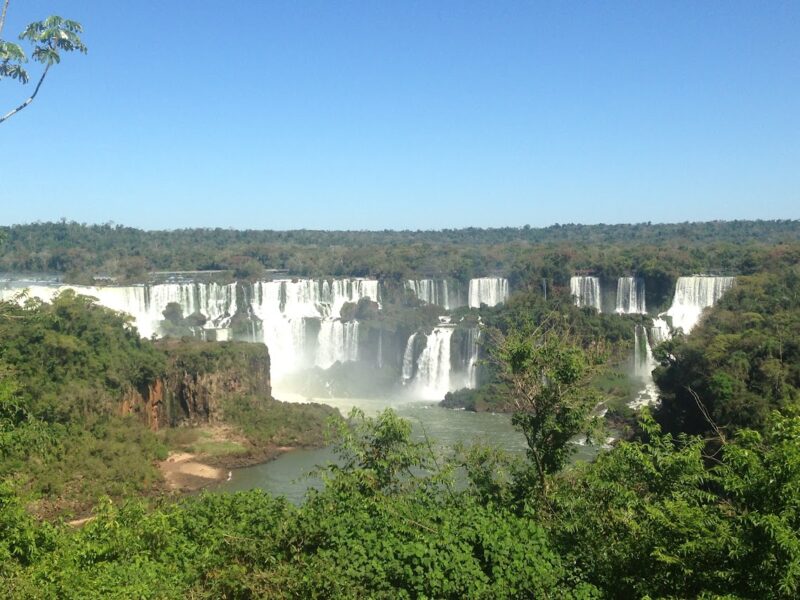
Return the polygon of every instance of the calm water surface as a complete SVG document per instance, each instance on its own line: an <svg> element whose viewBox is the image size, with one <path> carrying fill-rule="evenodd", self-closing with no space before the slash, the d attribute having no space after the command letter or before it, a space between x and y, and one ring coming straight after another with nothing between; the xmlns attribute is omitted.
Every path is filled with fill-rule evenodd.
<svg viewBox="0 0 800 600"><path fill-rule="evenodd" d="M434 446L443 450L461 442L468 444L478 442L496 447L514 454L523 455L526 447L524 437L511 424L510 415L471 412L444 408L431 401L408 399L327 398L313 400L337 408L345 417L353 407L359 408L368 416L374 416L386 408L392 408L403 418L408 419L412 424L412 434L415 440L424 440L426 435ZM307 476L318 467L334 461L336 457L331 448L291 451L270 462L235 470L230 481L219 484L214 490L228 492L260 488L273 494L286 496L293 503L300 503L309 487L320 487L319 478ZM277 399L295 402L309 400L296 395L275 393ZM588 458L593 454L592 450L581 446L578 458Z"/></svg>

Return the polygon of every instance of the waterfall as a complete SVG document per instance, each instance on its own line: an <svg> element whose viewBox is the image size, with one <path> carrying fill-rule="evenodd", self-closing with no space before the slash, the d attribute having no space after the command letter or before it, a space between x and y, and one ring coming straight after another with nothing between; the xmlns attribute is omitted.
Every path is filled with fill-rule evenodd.
<svg viewBox="0 0 800 600"><path fill-rule="evenodd" d="M414 344L418 333L413 333L409 338L407 342L403 357L402 374L402 380L404 385L413 379L415 373L414 366L415 368L414 357Z"/></svg>
<svg viewBox="0 0 800 600"><path fill-rule="evenodd" d="M451 341L451 348L455 348L455 353L452 357L451 364L450 389L454 390L463 388L474 389L478 386L478 374L480 327L476 326L468 328L455 330L461 334L457 344Z"/></svg>
<svg viewBox="0 0 800 600"><path fill-rule="evenodd" d="M434 400L441 400L450 389L450 343L453 332L453 327L435 327L427 337L427 344L417 361L417 372L414 382L418 393L422 398Z"/></svg>
<svg viewBox="0 0 800 600"><path fill-rule="evenodd" d="M357 303L361 298L379 299L378 280L349 279L323 280L302 279L298 280L280 280L254 283L252 306L253 313L262 323L263 342L268 346L272 359L273 380L277 381L296 370L311 366L308 362L313 356L313 363L326 369L336 362L358 360L358 322L342 322L339 318L343 305L348 302ZM307 348L306 323L308 319L320 320L320 327L315 346Z"/></svg>
<svg viewBox="0 0 800 600"><path fill-rule="evenodd" d="M616 303L616 312L622 314L646 314L645 295L645 283L642 278L628 277L620 277L617 282Z"/></svg>
<svg viewBox="0 0 800 600"><path fill-rule="evenodd" d="M478 388L478 371L479 349L479 343L480 329L476 327L468 329L467 342L467 357L468 355L466 387L473 389Z"/></svg>
<svg viewBox="0 0 800 600"><path fill-rule="evenodd" d="M650 329L650 338L654 347L671 337L668 323L661 317L653 318L653 325Z"/></svg>
<svg viewBox="0 0 800 600"><path fill-rule="evenodd" d="M448 283L446 279L439 280L429 279L422 279L418 280L407 280L405 284L405 288L413 292L418 299L428 304L437 305L447 309L453 308L451 306L448 287Z"/></svg>
<svg viewBox="0 0 800 600"><path fill-rule="evenodd" d="M324 281L322 287L322 301L330 306L330 315L325 316L339 317L342 308L345 303L357 303L363 298L369 298L374 302L379 303L379 282L376 280L354 279L337 279L330 282Z"/></svg>
<svg viewBox="0 0 800 600"><path fill-rule="evenodd" d="M317 305L319 299L314 286L305 285L308 282L294 282L286 280L275 281L254 283L251 307L254 316L261 321L262 342L266 344L269 350L271 359L271 374L275 381L298 368L305 350L306 318L316 318L320 316Z"/></svg>
<svg viewBox="0 0 800 600"><path fill-rule="evenodd" d="M163 320L163 311L169 303L180 304L184 318L198 312L208 319L205 327L219 329L227 328L237 309L236 300L236 284L221 285L214 283L181 283L179 284L159 284L145 287L145 304L138 307L142 312L135 316L137 325L141 323L143 328L142 335L148 337L154 333L158 334L159 322ZM125 290L125 288L101 287L100 303L113 308L115 290Z"/></svg>
<svg viewBox="0 0 800 600"><path fill-rule="evenodd" d="M273 382L300 368L311 366L311 362L329 366L336 361L358 360L358 323L339 321L342 306L349 302L356 303L364 297L379 302L379 281L353 278L332 280L290 279L258 282L243 286L241 302L246 306L237 307L237 283L222 285L214 283L177 283L123 286L24 286L31 296L49 302L60 290L71 289L76 293L97 298L100 305L131 315L140 334L144 337L159 335L164 310L169 303L179 303L184 318L197 312L207 318L204 329L214 329L217 340L231 337L226 329L239 308L252 319L248 340L266 343L270 353ZM316 345L307 339L307 322L311 319L321 322ZM0 299L10 299L24 287L11 285L0 288Z"/></svg>
<svg viewBox="0 0 800 600"><path fill-rule="evenodd" d="M495 306L506 301L508 297L509 291L508 280L504 278L492 277L479 278L471 279L469 283L468 303L471 308L478 308L483 304L490 306Z"/></svg>
<svg viewBox="0 0 800 600"><path fill-rule="evenodd" d="M94 297L100 305L130 315L141 336L147 338L160 333L160 322L164 320L163 312L170 303L180 304L184 318L198 312L208 319L206 327L210 329L220 329L228 327L237 310L236 297L236 283L221 285L214 283L171 283L169 284L117 286L90 286L68 285L46 286L27 286L30 296L39 298L49 303L57 293L69 289L77 294ZM0 292L2 298L11 297L21 289L8 288Z"/></svg>
<svg viewBox="0 0 800 600"><path fill-rule="evenodd" d="M676 284L675 295L671 306L666 314L672 318L673 328L682 328L684 332L688 334L698 322L702 314L703 309L713 306L722 296L726 291L732 287L735 281L734 277L693 276L689 277L679 277Z"/></svg>
<svg viewBox="0 0 800 600"><path fill-rule="evenodd" d="M588 276L573 276L570 280L570 286L571 294L575 299L575 304L579 307L589 306L595 308L598 312L602 312L601 303L600 283L598 277Z"/></svg>
<svg viewBox="0 0 800 600"><path fill-rule="evenodd" d="M335 363L340 362L354 361L358 360L358 321L343 322L338 320L323 320L320 325L315 363L319 367L327 369Z"/></svg>
<svg viewBox="0 0 800 600"><path fill-rule="evenodd" d="M633 408L639 408L646 405L651 405L657 402L658 398L658 389L652 377L652 372L657 365L653 357L646 331L642 325L636 325L634 331L633 372L634 377L639 380L642 387L637 396L629 405Z"/></svg>

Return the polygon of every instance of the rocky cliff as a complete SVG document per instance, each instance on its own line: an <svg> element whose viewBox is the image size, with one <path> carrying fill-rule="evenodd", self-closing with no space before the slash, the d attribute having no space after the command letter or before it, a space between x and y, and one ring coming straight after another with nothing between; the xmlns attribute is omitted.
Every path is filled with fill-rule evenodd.
<svg viewBox="0 0 800 600"><path fill-rule="evenodd" d="M158 343L158 347L165 353L167 366L164 374L143 389L131 390L123 396L122 414L136 414L153 430L168 427L220 422L224 417L222 409L224 400L234 394L242 394L267 399L271 397L270 374L270 360L267 348L262 344L239 342L205 342L190 340L165 340Z"/></svg>

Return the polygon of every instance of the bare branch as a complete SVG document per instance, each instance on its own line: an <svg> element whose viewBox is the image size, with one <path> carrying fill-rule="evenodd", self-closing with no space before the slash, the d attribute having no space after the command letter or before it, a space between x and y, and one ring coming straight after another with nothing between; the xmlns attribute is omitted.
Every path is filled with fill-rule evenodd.
<svg viewBox="0 0 800 600"><path fill-rule="evenodd" d="M49 63L45 68L43 73L37 84L35 89L33 93L26 101L16 108L12 110L0 118L0 123L2 123L9 118L20 111L25 108L33 101L37 94L49 70L50 66Z"/></svg>
<svg viewBox="0 0 800 600"><path fill-rule="evenodd" d="M723 445L726 444L726 439L724 434L712 419L707 409L700 399L698 395L690 386L686 386L686 390L692 395L703 417L708 423Z"/></svg>
<svg viewBox="0 0 800 600"><path fill-rule="evenodd" d="M5 23L7 10L8 9L9 1L11 0L5 0L3 6L2 13L0 13L0 34L2 34L2 31Z"/></svg>

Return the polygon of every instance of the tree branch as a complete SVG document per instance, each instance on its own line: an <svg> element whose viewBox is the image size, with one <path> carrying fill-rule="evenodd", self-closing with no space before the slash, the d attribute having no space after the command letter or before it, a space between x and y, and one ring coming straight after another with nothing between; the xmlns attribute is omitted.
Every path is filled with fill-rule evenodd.
<svg viewBox="0 0 800 600"><path fill-rule="evenodd" d="M0 15L0 34L2 34L2 31L5 23L7 10L8 9L9 1L11 0L5 0L4 4L3 5L2 13Z"/></svg>
<svg viewBox="0 0 800 600"><path fill-rule="evenodd" d="M0 123L2 123L9 118L29 105L33 101L37 94L49 70L50 66L49 63L45 68L45 69L34 90L33 94L22 104L16 108L12 110L0 118ZM6 4L9 2L6 0Z"/></svg>
<svg viewBox="0 0 800 600"><path fill-rule="evenodd" d="M726 439L724 433L716 424L711 417L707 409L700 399L697 393L689 386L685 386L685 389L690 393L703 417L711 427L714 432L724 446L726 443Z"/></svg>

